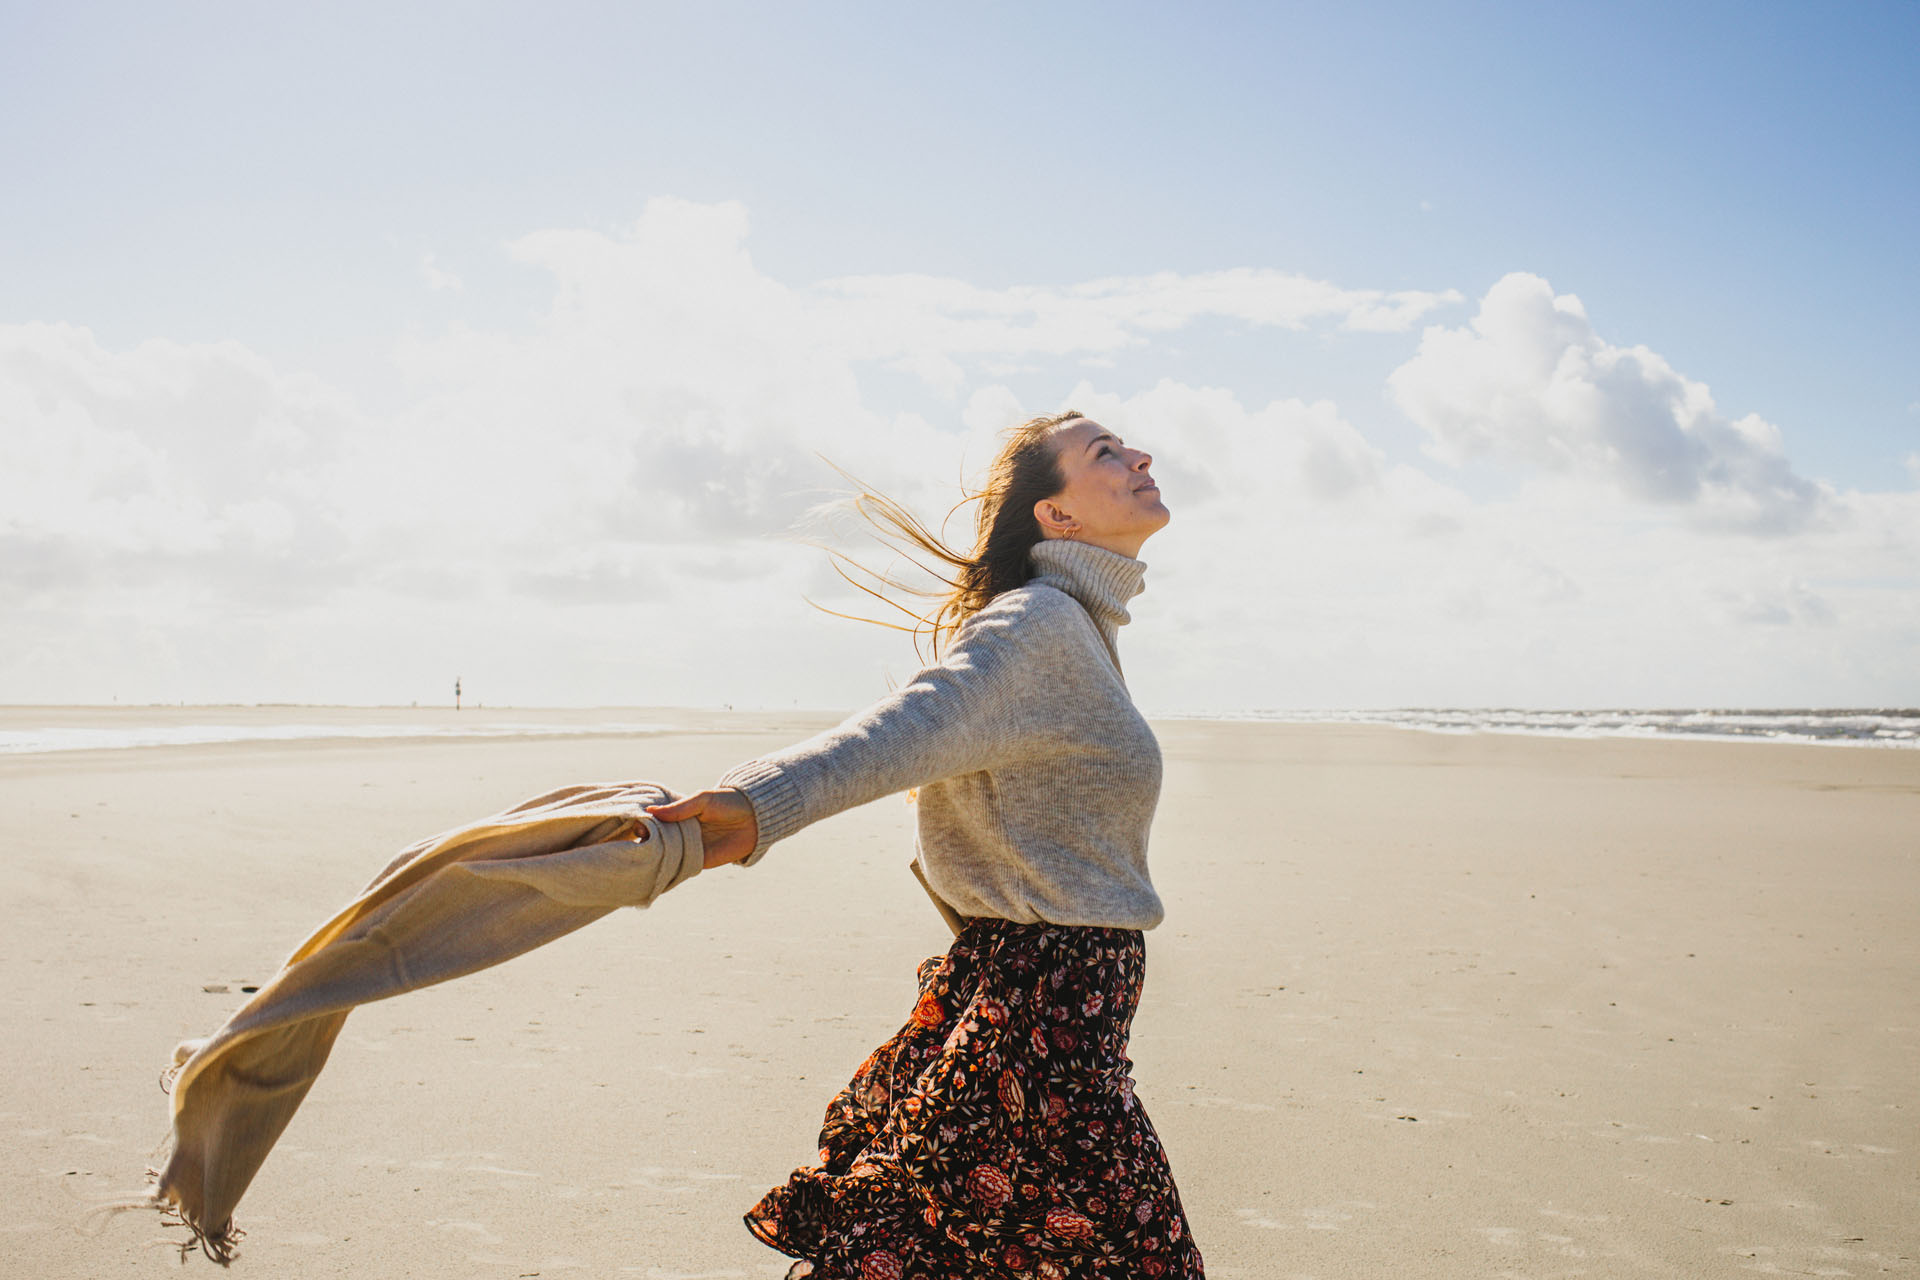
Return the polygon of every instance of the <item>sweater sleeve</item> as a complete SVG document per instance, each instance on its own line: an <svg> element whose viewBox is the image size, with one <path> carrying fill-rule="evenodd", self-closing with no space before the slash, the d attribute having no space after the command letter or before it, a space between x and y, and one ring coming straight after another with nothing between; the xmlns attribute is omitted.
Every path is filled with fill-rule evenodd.
<svg viewBox="0 0 1920 1280"><path fill-rule="evenodd" d="M812 823L886 795L985 768L1017 746L1034 728L1019 691L1029 680L1044 679L1061 660L1057 653L1065 630L1075 624L1091 633L1077 602L1052 588L1035 588L1005 595L967 621L937 664L919 672L912 681L832 729L785 750L737 765L717 785L738 788L752 803L759 829L757 847L742 865L757 863L768 847Z"/></svg>

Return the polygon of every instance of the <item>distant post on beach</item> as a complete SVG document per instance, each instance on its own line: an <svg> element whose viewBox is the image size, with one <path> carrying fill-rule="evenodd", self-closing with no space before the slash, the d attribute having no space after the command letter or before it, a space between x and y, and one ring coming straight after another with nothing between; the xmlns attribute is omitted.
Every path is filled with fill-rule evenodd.
<svg viewBox="0 0 1920 1280"><path fill-rule="evenodd" d="M457 676L454 685L454 691L456 711L461 710L461 680Z"/></svg>

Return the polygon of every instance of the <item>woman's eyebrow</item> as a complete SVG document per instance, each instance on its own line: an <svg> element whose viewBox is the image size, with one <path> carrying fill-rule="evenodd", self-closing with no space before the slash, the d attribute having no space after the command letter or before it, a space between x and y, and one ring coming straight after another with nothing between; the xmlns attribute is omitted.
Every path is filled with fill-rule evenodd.
<svg viewBox="0 0 1920 1280"><path fill-rule="evenodd" d="M1115 444L1121 443L1118 437L1108 433L1103 433L1091 439L1086 447L1090 449L1094 446L1104 441L1109 441Z"/></svg>

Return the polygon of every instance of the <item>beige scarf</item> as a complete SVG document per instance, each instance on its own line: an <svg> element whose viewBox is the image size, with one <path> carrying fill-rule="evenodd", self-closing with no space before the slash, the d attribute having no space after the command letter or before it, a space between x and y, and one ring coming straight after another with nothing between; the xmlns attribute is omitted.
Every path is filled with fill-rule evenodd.
<svg viewBox="0 0 1920 1280"><path fill-rule="evenodd" d="M490 818L420 842L403 851L360 896L298 946L278 974L208 1039L183 1042L173 1054L171 1149L150 1201L186 1224L209 1259L230 1262L239 1233L231 1222L234 1208L321 1070L351 1008L486 968L563 936L621 906L643 906L702 870L702 847L697 820L663 827L642 810L677 797L652 783L635 783L557 789Z"/></svg>

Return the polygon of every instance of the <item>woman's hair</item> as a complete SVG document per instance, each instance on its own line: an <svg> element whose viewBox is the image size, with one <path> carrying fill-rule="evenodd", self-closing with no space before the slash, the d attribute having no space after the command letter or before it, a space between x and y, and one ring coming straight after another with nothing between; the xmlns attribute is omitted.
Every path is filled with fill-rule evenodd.
<svg viewBox="0 0 1920 1280"><path fill-rule="evenodd" d="M1032 418L1006 431L981 489L967 494L949 513L949 518L969 503L977 503L975 543L970 554L959 553L895 500L862 486L849 503L879 541L900 551L942 584L938 587L915 587L874 571L838 551L832 552L838 572L852 585L912 619L912 626L898 626L919 636L930 633L935 656L963 623L1001 593L1025 584L1033 576L1028 553L1044 536L1034 513L1035 504L1062 491L1064 480L1051 436L1059 426L1085 416L1072 409L1058 414ZM938 604L925 613L898 602L888 593L900 593ZM855 573L874 582L879 589L861 582Z"/></svg>

